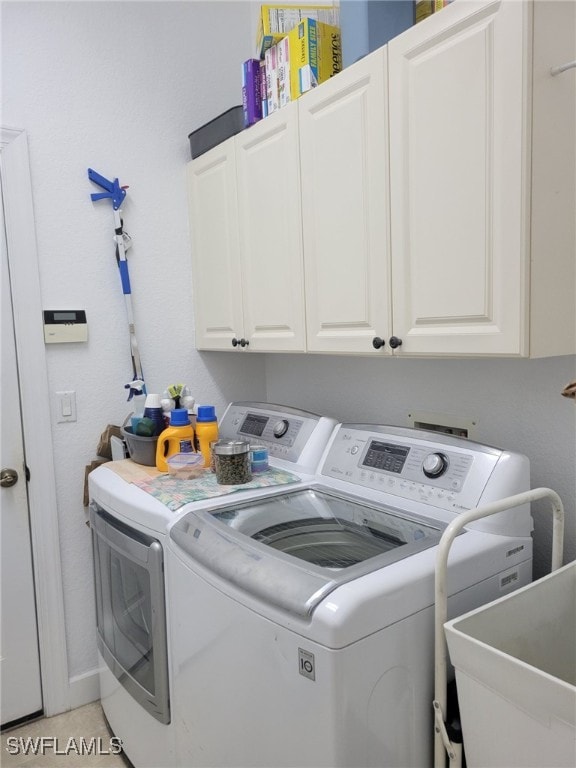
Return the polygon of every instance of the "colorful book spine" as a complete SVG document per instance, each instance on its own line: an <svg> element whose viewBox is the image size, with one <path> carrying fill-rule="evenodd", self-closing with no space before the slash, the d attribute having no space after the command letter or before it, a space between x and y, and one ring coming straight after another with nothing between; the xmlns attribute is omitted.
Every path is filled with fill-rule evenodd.
<svg viewBox="0 0 576 768"><path fill-rule="evenodd" d="M288 104L291 100L290 69L290 47L288 38L284 37L276 44L277 54L278 84L278 99L280 108Z"/></svg>
<svg viewBox="0 0 576 768"><path fill-rule="evenodd" d="M267 85L266 76L266 64L263 58L260 62L260 95L262 114L263 118L268 115Z"/></svg>
<svg viewBox="0 0 576 768"><path fill-rule="evenodd" d="M265 56L266 75L267 95L268 113L269 115L279 109L278 87L277 52L276 46L273 46L266 51Z"/></svg>
<svg viewBox="0 0 576 768"><path fill-rule="evenodd" d="M261 86L261 72L260 61L257 59L248 59L243 63L242 72L242 98L244 121L245 128L251 125L262 119Z"/></svg>

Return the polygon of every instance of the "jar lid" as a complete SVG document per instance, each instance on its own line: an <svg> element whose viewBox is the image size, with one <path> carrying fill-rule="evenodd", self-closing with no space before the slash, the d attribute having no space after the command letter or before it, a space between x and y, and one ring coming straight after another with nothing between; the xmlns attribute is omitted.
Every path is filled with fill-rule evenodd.
<svg viewBox="0 0 576 768"><path fill-rule="evenodd" d="M212 422L217 420L215 410L215 406L211 405L199 405L197 411L197 422Z"/></svg>
<svg viewBox="0 0 576 768"><path fill-rule="evenodd" d="M219 441L214 444L213 450L216 455L229 455L244 454L250 452L250 444L245 441L237 441L227 440L225 441Z"/></svg>

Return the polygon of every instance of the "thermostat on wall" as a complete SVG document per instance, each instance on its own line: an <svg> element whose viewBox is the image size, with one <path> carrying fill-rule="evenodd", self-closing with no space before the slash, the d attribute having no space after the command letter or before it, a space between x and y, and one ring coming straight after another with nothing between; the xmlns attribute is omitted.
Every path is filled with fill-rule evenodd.
<svg viewBox="0 0 576 768"><path fill-rule="evenodd" d="M46 343L86 342L88 337L87 328L86 314L84 310L44 310L44 338Z"/></svg>

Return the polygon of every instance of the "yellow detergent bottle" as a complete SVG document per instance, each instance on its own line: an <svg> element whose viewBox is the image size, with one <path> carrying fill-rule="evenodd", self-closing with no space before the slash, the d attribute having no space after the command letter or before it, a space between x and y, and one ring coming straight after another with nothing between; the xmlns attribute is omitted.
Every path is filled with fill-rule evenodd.
<svg viewBox="0 0 576 768"><path fill-rule="evenodd" d="M214 406L208 406L198 406L196 424L196 448L198 452L201 452L204 457L204 467L211 467L211 458L210 443L217 440L219 435L217 419Z"/></svg>
<svg viewBox="0 0 576 768"><path fill-rule="evenodd" d="M194 430L190 422L187 409L175 409L170 412L170 426L163 430L158 438L156 452L156 466L159 471L164 472L168 472L167 458L177 453L189 453L194 451Z"/></svg>

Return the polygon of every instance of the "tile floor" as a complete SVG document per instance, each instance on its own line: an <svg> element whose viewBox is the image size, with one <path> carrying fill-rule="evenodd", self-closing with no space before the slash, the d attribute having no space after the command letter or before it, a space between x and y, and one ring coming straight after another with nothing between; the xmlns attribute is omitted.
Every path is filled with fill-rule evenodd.
<svg viewBox="0 0 576 768"><path fill-rule="evenodd" d="M120 754L111 753L116 749L98 701L65 713L49 718L44 718L21 726L1 734L1 742L0 765L4 768L130 768L131 764Z"/></svg>

